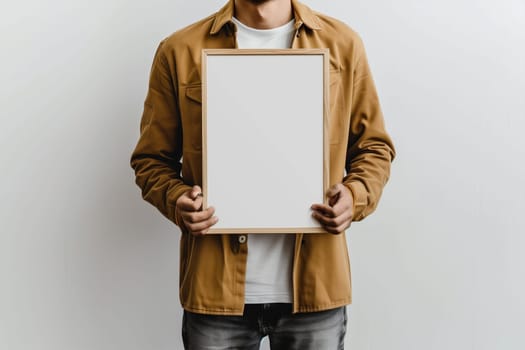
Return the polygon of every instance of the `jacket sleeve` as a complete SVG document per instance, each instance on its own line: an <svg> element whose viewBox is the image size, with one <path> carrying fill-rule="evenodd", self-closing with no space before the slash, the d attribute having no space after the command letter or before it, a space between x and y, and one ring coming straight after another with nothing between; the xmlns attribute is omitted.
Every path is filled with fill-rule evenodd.
<svg viewBox="0 0 525 350"><path fill-rule="evenodd" d="M178 102L177 85L170 70L163 48L164 41L159 44L155 54L150 73L149 85L140 126L140 137L131 157L131 167L135 170L136 184L142 189L142 197L157 208L167 218L180 226L180 217L176 216L175 206L176 200L191 187L184 183L181 176L182 142L182 130Z"/></svg>
<svg viewBox="0 0 525 350"><path fill-rule="evenodd" d="M354 198L354 221L360 221L375 210L390 173L390 165L395 156L395 151L392 141L386 131L377 93L367 60L365 51L361 40L358 39L358 52L354 66L354 77L352 93L351 116L345 169L347 174L343 180L343 184L349 188Z"/></svg>

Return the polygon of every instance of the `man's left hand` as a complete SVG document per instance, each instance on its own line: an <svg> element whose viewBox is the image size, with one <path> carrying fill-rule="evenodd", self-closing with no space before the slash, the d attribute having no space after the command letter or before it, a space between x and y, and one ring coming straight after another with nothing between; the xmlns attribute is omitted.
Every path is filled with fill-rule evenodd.
<svg viewBox="0 0 525 350"><path fill-rule="evenodd" d="M312 211L312 217L319 221L325 230L333 234L340 234L350 226L353 216L353 197L351 192L347 187L342 184L337 184L328 189L326 194L328 198L328 205L322 204L313 204L311 207Z"/></svg>

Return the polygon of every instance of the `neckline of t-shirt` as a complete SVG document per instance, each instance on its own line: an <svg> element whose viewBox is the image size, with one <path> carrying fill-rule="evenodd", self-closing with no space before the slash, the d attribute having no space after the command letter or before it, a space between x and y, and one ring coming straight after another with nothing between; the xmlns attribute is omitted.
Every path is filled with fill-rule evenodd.
<svg viewBox="0 0 525 350"><path fill-rule="evenodd" d="M281 34L290 31L294 29L295 19L293 19L281 26L269 29L258 29L250 27L240 21L236 17L232 17L233 22L239 27L244 30L254 33L258 35L271 36Z"/></svg>

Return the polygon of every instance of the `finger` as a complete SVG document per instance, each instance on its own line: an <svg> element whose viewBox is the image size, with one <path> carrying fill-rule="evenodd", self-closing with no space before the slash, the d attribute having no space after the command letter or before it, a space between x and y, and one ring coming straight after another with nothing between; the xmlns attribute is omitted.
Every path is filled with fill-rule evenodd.
<svg viewBox="0 0 525 350"><path fill-rule="evenodd" d="M334 233L338 234L343 232L350 227L352 221L348 220L346 221L340 225L334 228L332 233Z"/></svg>
<svg viewBox="0 0 525 350"><path fill-rule="evenodd" d="M322 226L324 230L332 234L338 234L344 231L343 226L344 228L344 225L336 226L338 227L328 226L324 226L324 225Z"/></svg>
<svg viewBox="0 0 525 350"><path fill-rule="evenodd" d="M312 211L312 217L318 221L322 226L330 227L334 227L338 226L336 223L334 218L327 216L326 216L319 212L314 211L313 213Z"/></svg>
<svg viewBox="0 0 525 350"><path fill-rule="evenodd" d="M177 202L177 205L180 211L192 212L197 211L201 208L202 204L202 197L197 197L197 199L195 200L191 199L189 195L185 194L185 195L181 196Z"/></svg>
<svg viewBox="0 0 525 350"><path fill-rule="evenodd" d="M342 225L335 228L328 227L324 227L325 230L330 233L335 235L343 233L350 225Z"/></svg>
<svg viewBox="0 0 525 350"><path fill-rule="evenodd" d="M192 200L196 200L198 197L202 197L203 195L202 190L200 186L194 185L190 193L190 196Z"/></svg>
<svg viewBox="0 0 525 350"><path fill-rule="evenodd" d="M346 221L348 219L342 216L336 217L331 217L323 215L318 212L312 212L312 217L318 221L322 226L335 228L341 225Z"/></svg>
<svg viewBox="0 0 525 350"><path fill-rule="evenodd" d="M202 208L203 200L203 195L202 190L200 186L195 185L190 192L189 196L192 201L191 205L191 209L194 211L198 211Z"/></svg>
<svg viewBox="0 0 525 350"><path fill-rule="evenodd" d="M205 221L193 224L188 224L188 228L192 234L197 235L202 235L207 233L210 227L214 225L218 222L218 218L214 216Z"/></svg>
<svg viewBox="0 0 525 350"><path fill-rule="evenodd" d="M194 211L181 212L184 222L190 224L197 223L208 220L208 219L214 215L215 211L216 210L212 207L209 208L205 210L196 212Z"/></svg>
<svg viewBox="0 0 525 350"><path fill-rule="evenodd" d="M341 220L340 224L338 219L337 222L334 219L318 216L313 215L315 219L317 219L321 224L324 229L328 232L334 234L339 234L341 233L350 226L351 222L350 220Z"/></svg>
<svg viewBox="0 0 525 350"><path fill-rule="evenodd" d="M312 216L320 222L323 226L335 228L347 225L350 220L351 220L351 216L348 212L344 212L343 214L336 217L332 217L326 216L321 213L313 211Z"/></svg>
<svg viewBox="0 0 525 350"><path fill-rule="evenodd" d="M177 202L180 209L187 211L197 211L202 208L203 198L202 193L199 186L194 186L194 188L188 192L182 195Z"/></svg>
<svg viewBox="0 0 525 350"><path fill-rule="evenodd" d="M192 207L194 211L198 211L202 209L203 203L203 199L202 195L198 195L194 201L192 203Z"/></svg>
<svg viewBox="0 0 525 350"><path fill-rule="evenodd" d="M329 227L323 227L325 231L330 232L328 233L336 235L342 232L337 231L337 229Z"/></svg>
<svg viewBox="0 0 525 350"><path fill-rule="evenodd" d="M311 206L311 209L318 212L322 215L329 217L336 217L335 213L333 208L327 205L323 204L315 204Z"/></svg>

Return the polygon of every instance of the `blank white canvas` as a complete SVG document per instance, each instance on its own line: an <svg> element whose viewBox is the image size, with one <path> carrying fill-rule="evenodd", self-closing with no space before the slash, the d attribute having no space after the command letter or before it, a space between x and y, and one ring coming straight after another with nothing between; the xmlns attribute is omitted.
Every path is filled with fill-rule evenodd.
<svg viewBox="0 0 525 350"><path fill-rule="evenodd" d="M208 205L215 206L219 221L213 229L230 228L289 228L320 227L311 217L310 204L323 202L323 55L258 55L207 55L207 149L207 186L205 190Z"/></svg>

